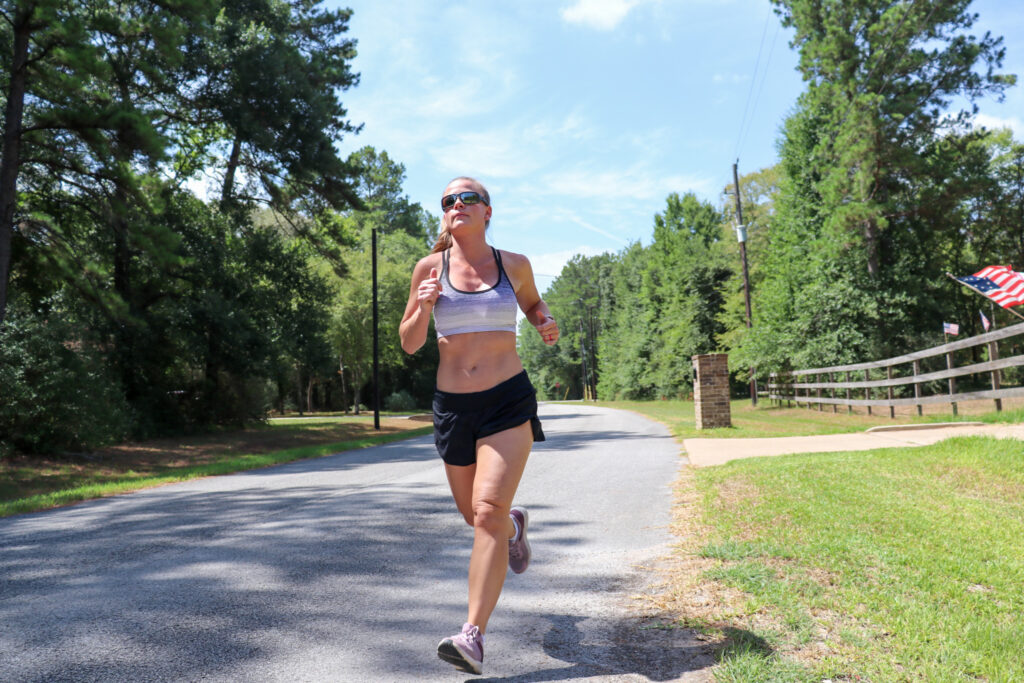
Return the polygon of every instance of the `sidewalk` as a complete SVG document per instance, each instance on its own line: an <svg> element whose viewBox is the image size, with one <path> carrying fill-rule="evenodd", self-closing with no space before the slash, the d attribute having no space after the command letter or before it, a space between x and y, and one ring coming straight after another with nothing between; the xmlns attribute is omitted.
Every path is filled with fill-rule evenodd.
<svg viewBox="0 0 1024 683"><path fill-rule="evenodd" d="M814 436L763 438L702 438L684 439L683 444L690 463L698 467L722 464L732 459L802 453L854 451L894 447L929 445L950 437L968 435L987 435L1003 438L1024 439L1024 424L945 423L933 425L913 425L877 427L865 432Z"/></svg>

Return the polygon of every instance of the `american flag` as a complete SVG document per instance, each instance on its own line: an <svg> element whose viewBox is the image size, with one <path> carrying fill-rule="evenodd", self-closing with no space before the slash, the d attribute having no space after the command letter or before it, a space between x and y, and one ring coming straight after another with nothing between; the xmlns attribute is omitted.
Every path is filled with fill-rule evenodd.
<svg viewBox="0 0 1024 683"><path fill-rule="evenodd" d="M991 322L989 320L982 311L979 311L980 316L983 327L986 332L990 330L991 326Z"/></svg>
<svg viewBox="0 0 1024 683"><path fill-rule="evenodd" d="M1007 308L1024 303L1024 275L1013 270L1006 266L987 266L973 275L956 279L994 301L1002 307Z"/></svg>
<svg viewBox="0 0 1024 683"><path fill-rule="evenodd" d="M949 323L943 322L943 330L945 334L958 335L959 331L959 325L954 323Z"/></svg>

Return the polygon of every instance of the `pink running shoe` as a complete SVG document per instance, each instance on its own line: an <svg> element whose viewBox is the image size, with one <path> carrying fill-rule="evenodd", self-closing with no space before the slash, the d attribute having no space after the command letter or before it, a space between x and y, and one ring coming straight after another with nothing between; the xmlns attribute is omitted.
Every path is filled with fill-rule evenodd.
<svg viewBox="0 0 1024 683"><path fill-rule="evenodd" d="M477 674L482 674L483 648L483 637L477 626L467 623L463 627L461 633L444 639L439 644L437 650L439 658L454 665L460 670Z"/></svg>
<svg viewBox="0 0 1024 683"><path fill-rule="evenodd" d="M527 528L529 521L529 514L525 508L519 506L511 508L510 515L514 517L519 527L520 531L518 540L509 543L509 566L514 573L521 574L526 570L530 563L532 552L527 536Z"/></svg>

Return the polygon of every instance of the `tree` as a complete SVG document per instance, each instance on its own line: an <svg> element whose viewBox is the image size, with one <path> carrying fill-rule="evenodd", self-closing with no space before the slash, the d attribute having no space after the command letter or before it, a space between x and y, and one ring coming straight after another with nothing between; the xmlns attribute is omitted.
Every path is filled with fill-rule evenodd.
<svg viewBox="0 0 1024 683"><path fill-rule="evenodd" d="M357 189L362 208L342 212L329 219L337 222L336 232L345 238L347 246L339 252L347 266L343 273L335 272L336 303L333 308L330 326L331 347L357 412L363 389L369 380L372 363L372 313L371 234L375 229L378 234L378 303L382 397L399 390L408 391L420 405L428 404L433 390L437 351L431 346L410 358L400 349L398 327L407 301L412 270L417 260L426 254L428 241L436 234L437 219L402 192L406 167L390 158L386 152L364 147L351 155L349 162L363 170Z"/></svg>
<svg viewBox="0 0 1024 683"><path fill-rule="evenodd" d="M944 113L956 95L972 101L984 95L1000 96L1015 78L994 73L1003 60L1002 40L987 33L979 39L964 34L978 17L965 11L971 0L951 0L929 3L858 0L840 3L824 3L819 0L773 0L785 26L797 29L792 45L800 50L800 70L810 86L801 98L802 107L821 111L824 134L816 141L810 160L822 173L819 185L826 208L826 228L858 244L862 263L872 280L881 277L885 232L909 210L914 198L904 182L930 172L918 153L945 127L967 122L972 111L960 111L951 118Z"/></svg>
<svg viewBox="0 0 1024 683"><path fill-rule="evenodd" d="M575 395L583 396L585 382L592 393L596 393L600 384L602 348L601 342L607 314L614 306L610 287L613 257L607 253L592 257L574 256L565 266L543 296L559 326L561 337L556 346L546 346L528 320L520 323L518 343L524 364L540 394L549 398L565 396L561 387Z"/></svg>
<svg viewBox="0 0 1024 683"><path fill-rule="evenodd" d="M653 331L653 312L647 300L639 294L643 291L644 275L649 266L650 248L645 248L639 242L635 242L613 258L608 279L611 284L611 295L607 297L607 305L602 307L605 324L599 339L600 353L598 390L601 397L621 399L648 399L656 396L656 385L651 372L651 360L658 342Z"/></svg>
<svg viewBox="0 0 1024 683"><path fill-rule="evenodd" d="M774 0L784 25L796 29L793 45L800 50L800 69L808 86L785 126L780 147L782 178L771 225L769 253L764 254L765 275L754 302L755 330L734 348L742 363L764 369L796 365L821 365L893 355L931 339L950 291L944 277L945 257L962 237L962 204L980 188L972 145L982 134L966 131L974 108L948 113L954 98L963 97L970 103L983 95L999 96L1015 79L995 73L1003 57L1002 40L987 34L979 38L966 34L977 17L967 12L968 0L927 3L862 0L827 4L817 0Z"/></svg>
<svg viewBox="0 0 1024 683"><path fill-rule="evenodd" d="M195 98L205 128L220 121L215 141L228 143L220 200L225 208L238 199L256 199L270 202L278 212L301 210L314 214L319 202L337 210L359 205L354 185L361 169L338 156L334 144L359 129L345 119L346 112L337 96L359 82L350 67L355 55L355 40L346 37L351 9L324 10L319 0L249 0L226 3L214 26L213 39L197 54L194 67L202 82ZM242 172L248 192L238 196L237 177Z"/></svg>
<svg viewBox="0 0 1024 683"><path fill-rule="evenodd" d="M640 292L649 310L650 332L656 337L651 359L651 375L660 396L671 396L684 393L692 387L690 359L693 354L714 352L719 346L718 337L724 330L717 319L724 302L722 287L732 273L717 247L721 237L722 217L714 207L690 193L681 196L674 192L666 200L666 211L655 216L654 236Z"/></svg>

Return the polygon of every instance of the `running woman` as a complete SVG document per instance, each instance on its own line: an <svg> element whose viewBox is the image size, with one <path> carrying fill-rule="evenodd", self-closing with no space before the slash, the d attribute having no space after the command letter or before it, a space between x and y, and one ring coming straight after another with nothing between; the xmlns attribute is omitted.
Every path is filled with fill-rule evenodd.
<svg viewBox="0 0 1024 683"><path fill-rule="evenodd" d="M508 568L521 574L530 564L531 551L527 536L529 516L525 508L511 506L533 443L545 439L537 413L536 393L516 351L516 309L521 309L549 346L558 342L559 328L536 288L531 265L525 256L492 248L485 239L492 213L489 194L483 185L473 178L461 177L450 182L442 195L442 231L430 254L421 259L413 270L409 300L399 329L404 351L414 353L425 344L431 313L434 318L440 357L433 402L435 442L458 510L475 532L469 567L468 614L461 632L441 641L437 656L462 670L482 674L484 635L503 586Z"/></svg>

